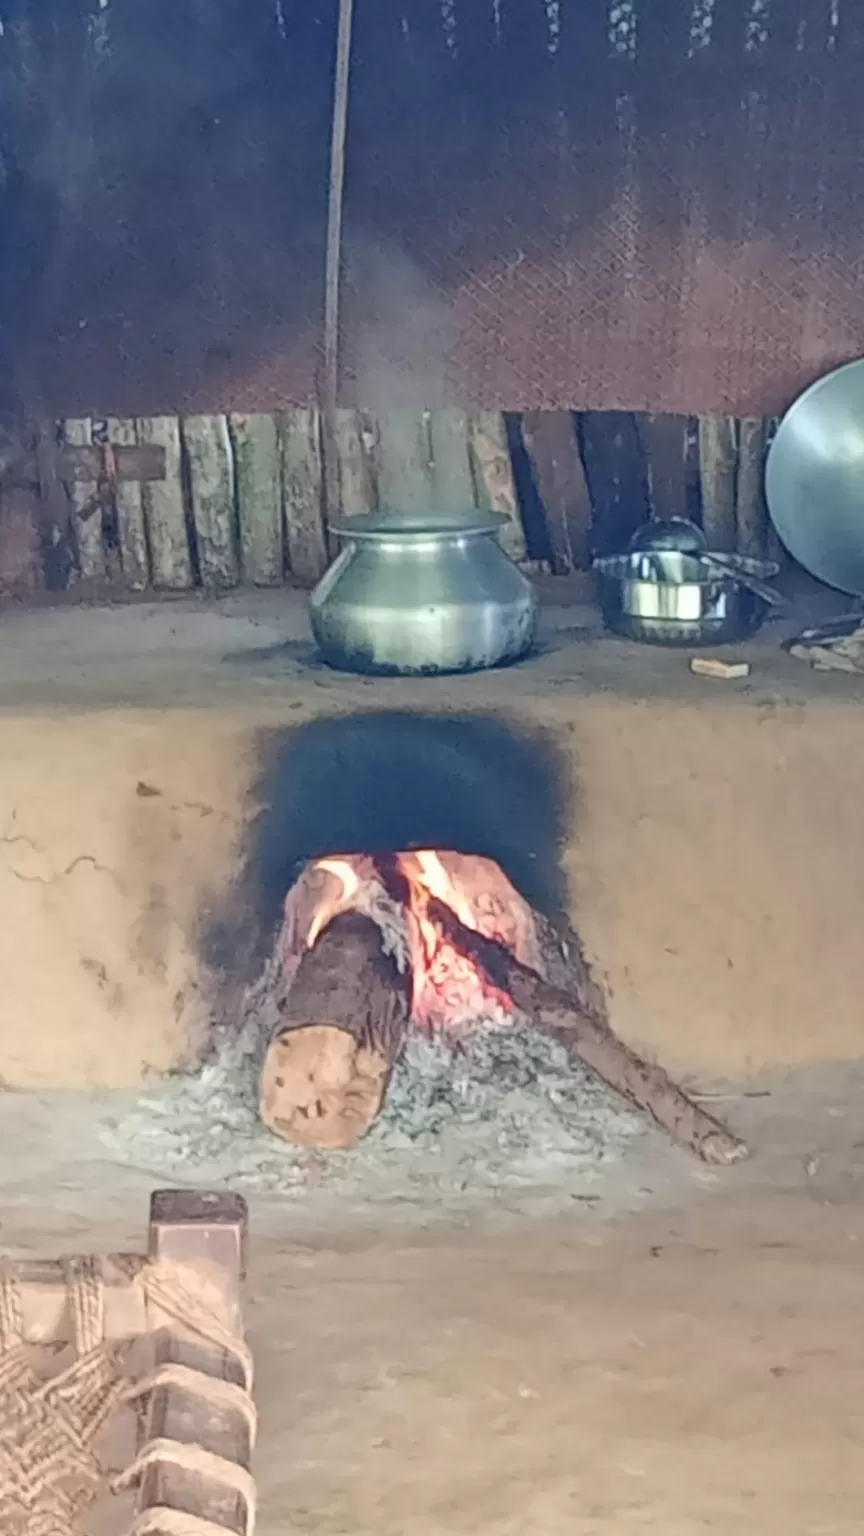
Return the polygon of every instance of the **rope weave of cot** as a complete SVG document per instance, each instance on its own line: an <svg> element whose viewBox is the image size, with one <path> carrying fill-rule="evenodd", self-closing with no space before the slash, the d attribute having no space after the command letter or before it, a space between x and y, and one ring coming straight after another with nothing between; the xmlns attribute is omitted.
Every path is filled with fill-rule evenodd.
<svg viewBox="0 0 864 1536"><path fill-rule="evenodd" d="M72 1315L74 1360L56 1376L44 1380L33 1367L25 1340L20 1292L14 1265L0 1259L0 1533L4 1536L73 1536L84 1512L105 1488L105 1474L95 1450L95 1439L118 1402L150 1390L177 1371L163 1366L137 1391L118 1375L118 1344L104 1340L104 1285L101 1261L93 1256L63 1260L63 1271ZM195 1372L197 1390L217 1404L252 1391L253 1359L244 1341L222 1319L218 1293L191 1287L180 1265L142 1264L132 1278L148 1303L188 1332L221 1349L231 1359L243 1384L238 1389ZM152 1531L174 1536L224 1536L224 1530L195 1515L168 1509L141 1511L129 1536L148 1536ZM233 1463L207 1456L208 1470L241 1494L246 1507L246 1530L251 1536L255 1520L255 1490L251 1478ZM162 1440L154 1447L145 1447L133 1467L116 1480L115 1488L130 1486L153 1459L174 1460L183 1465L197 1449ZM248 1399L250 1443L254 1440L255 1411Z"/></svg>
<svg viewBox="0 0 864 1536"><path fill-rule="evenodd" d="M67 1259L62 1266L71 1304L75 1357L71 1364L53 1378L43 1379L30 1363L24 1337L20 1291L12 1265L0 1264L0 1530L4 1536L70 1536L82 1511L92 1503L103 1486L103 1473L94 1449L95 1439L118 1399L122 1385L115 1370L115 1349L103 1339L104 1297L100 1264L93 1258Z"/></svg>

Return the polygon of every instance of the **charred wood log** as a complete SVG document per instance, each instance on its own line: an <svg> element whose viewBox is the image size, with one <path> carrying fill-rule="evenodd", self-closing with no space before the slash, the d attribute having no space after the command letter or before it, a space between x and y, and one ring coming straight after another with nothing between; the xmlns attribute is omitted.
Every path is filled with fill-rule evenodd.
<svg viewBox="0 0 864 1536"><path fill-rule="evenodd" d="M686 1146L708 1163L725 1164L736 1162L747 1155L747 1146L685 1095L660 1065L647 1062L616 1036L604 1018L572 992L547 983L537 972L521 964L504 946L467 928L443 902L430 903L430 913L452 940L481 966L494 985L507 992L519 1010L532 1020L538 1029L557 1040L624 1099L648 1113L674 1140Z"/></svg>
<svg viewBox="0 0 864 1536"><path fill-rule="evenodd" d="M411 978L400 973L394 958L384 952L381 931L372 920L354 911L337 915L302 958L285 998L280 1003L278 1024L268 1048L261 1076L259 1106L264 1125L284 1139L299 1146L331 1149L349 1147L367 1131L381 1107L392 1071L401 1052L411 1010Z"/></svg>

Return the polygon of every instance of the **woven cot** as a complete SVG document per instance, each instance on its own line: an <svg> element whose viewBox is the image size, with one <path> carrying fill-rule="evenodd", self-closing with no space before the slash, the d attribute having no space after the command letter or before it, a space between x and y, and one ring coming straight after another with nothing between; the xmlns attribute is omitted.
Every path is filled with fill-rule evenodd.
<svg viewBox="0 0 864 1536"><path fill-rule="evenodd" d="M152 1198L148 1256L85 1257L24 1266L0 1259L0 1531L3 1536L79 1536L87 1513L109 1485L97 1442L111 1415L126 1402L137 1410L139 1431L135 1457L110 1483L112 1491L135 1489L135 1512L126 1533L135 1536L254 1536L256 1497L249 1467L257 1427L252 1392L253 1361L243 1338L239 1294L245 1251L246 1209L237 1196L159 1190ZM144 1374L129 1374L129 1346L136 1340ZM60 1352L60 1365L52 1373L45 1368L45 1354Z"/></svg>

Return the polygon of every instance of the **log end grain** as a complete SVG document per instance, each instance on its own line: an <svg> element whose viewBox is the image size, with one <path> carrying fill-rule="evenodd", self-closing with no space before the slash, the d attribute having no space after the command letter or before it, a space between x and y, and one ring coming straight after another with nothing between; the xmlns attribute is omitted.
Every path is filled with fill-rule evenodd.
<svg viewBox="0 0 864 1536"><path fill-rule="evenodd" d="M348 1148L363 1136L381 1108L391 1068L384 1055L363 1045L347 1031L329 1025L311 1024L275 1039L268 1049L260 1082L260 1112L263 1123L275 1134L296 1146L324 1149Z"/></svg>

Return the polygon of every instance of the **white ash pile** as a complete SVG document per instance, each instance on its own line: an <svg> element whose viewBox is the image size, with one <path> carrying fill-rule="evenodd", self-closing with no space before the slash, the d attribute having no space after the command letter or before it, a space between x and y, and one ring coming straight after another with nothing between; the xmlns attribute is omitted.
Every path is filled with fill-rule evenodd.
<svg viewBox="0 0 864 1536"><path fill-rule="evenodd" d="M168 1076L140 1095L127 1113L101 1132L102 1144L119 1160L148 1168L161 1178L230 1182L239 1188L301 1195L324 1189L372 1203L402 1201L440 1206L450 1195L482 1200L507 1190L554 1190L566 1197L593 1187L609 1165L620 1161L633 1138L644 1133L644 1123L552 1041L518 1022L502 1028L485 1019L446 1041L413 1032L391 1080L384 1109L365 1138L348 1151L324 1152L291 1147L264 1130L258 1116L259 1042L248 1027L241 1039L221 1045L218 1055L195 1074Z"/></svg>

